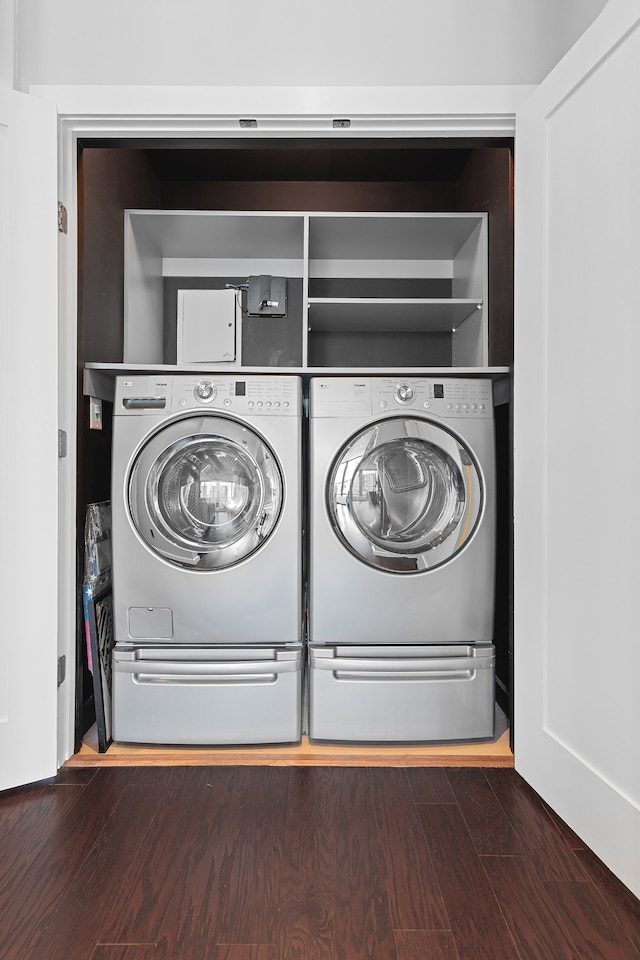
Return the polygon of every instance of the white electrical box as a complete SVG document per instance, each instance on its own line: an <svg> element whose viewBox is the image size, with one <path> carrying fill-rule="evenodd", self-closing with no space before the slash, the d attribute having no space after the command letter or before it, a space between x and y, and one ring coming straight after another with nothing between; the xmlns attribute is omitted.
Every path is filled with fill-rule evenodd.
<svg viewBox="0 0 640 960"><path fill-rule="evenodd" d="M178 290L177 305L177 364L221 363L240 364L240 325L236 315L236 291L232 289L217 290L205 289Z"/></svg>

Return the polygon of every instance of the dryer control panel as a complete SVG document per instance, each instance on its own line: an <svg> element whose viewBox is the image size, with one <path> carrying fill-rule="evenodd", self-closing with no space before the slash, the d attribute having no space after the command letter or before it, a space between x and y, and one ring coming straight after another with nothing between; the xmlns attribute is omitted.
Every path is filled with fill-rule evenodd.
<svg viewBox="0 0 640 960"><path fill-rule="evenodd" d="M284 377L236 376L209 374L195 375L117 377L114 415L171 414L197 409L226 411L241 416L300 416L302 410L301 379L295 376Z"/></svg>
<svg viewBox="0 0 640 960"><path fill-rule="evenodd" d="M360 378L317 378L311 381L311 405L312 415L317 417L374 416L386 413L393 414L409 410L445 418L467 418L480 419L493 416L492 381L485 379L434 378L414 377L402 379L364 377Z"/></svg>
<svg viewBox="0 0 640 960"><path fill-rule="evenodd" d="M441 417L468 417L479 418L492 415L493 409L491 381L468 379L438 379L413 378L399 381L391 380L375 380L372 386L372 412L396 410L400 408L425 411Z"/></svg>

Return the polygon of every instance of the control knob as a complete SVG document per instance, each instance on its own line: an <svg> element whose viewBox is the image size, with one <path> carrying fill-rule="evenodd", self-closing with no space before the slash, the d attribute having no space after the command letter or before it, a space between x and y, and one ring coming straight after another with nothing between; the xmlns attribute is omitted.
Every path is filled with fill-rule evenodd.
<svg viewBox="0 0 640 960"><path fill-rule="evenodd" d="M200 380L195 388L195 394L198 399L205 402L214 399L216 392L214 384L208 380Z"/></svg>
<svg viewBox="0 0 640 960"><path fill-rule="evenodd" d="M395 389L395 397L398 402L407 403L413 399L414 395L414 389L408 384L399 384Z"/></svg>

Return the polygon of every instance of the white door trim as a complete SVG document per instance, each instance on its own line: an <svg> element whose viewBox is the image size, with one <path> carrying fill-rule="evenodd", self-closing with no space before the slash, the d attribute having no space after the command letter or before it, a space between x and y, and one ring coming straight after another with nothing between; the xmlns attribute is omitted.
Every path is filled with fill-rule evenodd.
<svg viewBox="0 0 640 960"><path fill-rule="evenodd" d="M635 166L640 144L640 126L634 106L640 74L640 12L635 0L611 0L599 18L518 113L516 217L514 429L515 577L515 745L517 770L633 892L640 895L640 771L637 734L640 710L635 688L640 660L637 639L638 513L633 497L624 497L624 481L636 475L640 466L637 444L634 396L640 337L632 308L639 246L637 226L638 188ZM619 491L615 463L617 450L625 450ZM606 518L611 503L613 523Z"/></svg>
<svg viewBox="0 0 640 960"><path fill-rule="evenodd" d="M213 137L231 135L252 138L305 135L334 137L385 136L509 136L513 134L515 111L535 88L529 85L516 86L400 87L193 87L33 86L29 93L56 103L60 117L79 135L124 137L167 136ZM350 119L349 128L334 129L333 119ZM240 119L257 119L257 128L240 127Z"/></svg>
<svg viewBox="0 0 640 960"><path fill-rule="evenodd" d="M2 359L0 438L2 488L0 578L0 791L56 774L57 651L57 588L55 574L58 558L57 500L58 490L58 421L55 398L58 390L58 373L55 357L58 340L56 301L58 273L56 207L56 113L52 105L0 86L0 355ZM67 696L62 683L61 698Z"/></svg>

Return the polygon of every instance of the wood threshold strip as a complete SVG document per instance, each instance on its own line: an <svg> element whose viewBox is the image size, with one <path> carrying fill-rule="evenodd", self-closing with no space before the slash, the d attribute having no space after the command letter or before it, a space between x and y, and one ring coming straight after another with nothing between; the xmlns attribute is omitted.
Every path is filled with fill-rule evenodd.
<svg viewBox="0 0 640 960"><path fill-rule="evenodd" d="M475 743L453 743L426 745L374 745L309 743L308 738L303 737L301 743L293 745L228 746L171 746L111 744L105 753L99 753L95 725L86 734L81 749L65 763L65 767L96 766L169 766L252 765L292 766L449 767L514 767L514 758L509 745L509 729L504 730L493 742Z"/></svg>

